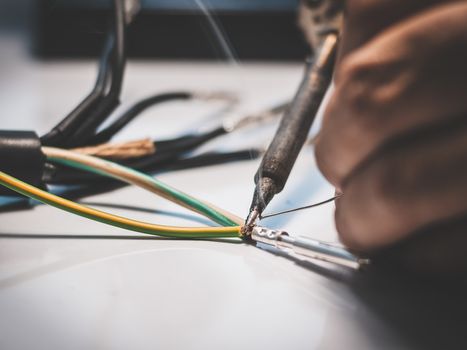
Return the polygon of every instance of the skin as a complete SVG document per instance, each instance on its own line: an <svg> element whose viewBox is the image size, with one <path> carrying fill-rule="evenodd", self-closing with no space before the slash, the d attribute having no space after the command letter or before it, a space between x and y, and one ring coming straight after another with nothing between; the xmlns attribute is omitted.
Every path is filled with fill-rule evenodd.
<svg viewBox="0 0 467 350"><path fill-rule="evenodd" d="M467 1L399 0L348 0L346 4L344 29L335 77L335 89L325 112L322 129L317 139L316 152L317 164L324 175L343 195L336 203L336 225L343 243L357 251L373 254L388 251L406 266L418 270L449 272L467 271Z"/></svg>

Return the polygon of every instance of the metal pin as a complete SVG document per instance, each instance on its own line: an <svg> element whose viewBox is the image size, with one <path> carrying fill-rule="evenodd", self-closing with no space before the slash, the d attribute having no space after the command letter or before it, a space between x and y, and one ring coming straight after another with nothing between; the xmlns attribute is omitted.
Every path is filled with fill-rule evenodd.
<svg viewBox="0 0 467 350"><path fill-rule="evenodd" d="M255 241L270 245L282 250L290 250L296 254L307 257L307 258L319 260L355 269L359 269L363 265L367 265L371 262L366 258L357 257L344 248L329 244L318 240L290 237L286 231L274 230L263 227L257 226L252 229L251 238Z"/></svg>

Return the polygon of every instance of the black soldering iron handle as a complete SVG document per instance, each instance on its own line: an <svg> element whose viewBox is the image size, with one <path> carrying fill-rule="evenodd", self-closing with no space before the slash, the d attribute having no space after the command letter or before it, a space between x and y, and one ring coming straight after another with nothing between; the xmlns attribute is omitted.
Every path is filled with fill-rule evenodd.
<svg viewBox="0 0 467 350"><path fill-rule="evenodd" d="M261 214L272 198L283 189L299 153L304 143L327 90L331 82L337 47L337 34L329 34L324 41L313 62L307 62L305 74L297 93L289 108L284 115L273 139L265 155L255 176L256 188L250 212L255 210Z"/></svg>

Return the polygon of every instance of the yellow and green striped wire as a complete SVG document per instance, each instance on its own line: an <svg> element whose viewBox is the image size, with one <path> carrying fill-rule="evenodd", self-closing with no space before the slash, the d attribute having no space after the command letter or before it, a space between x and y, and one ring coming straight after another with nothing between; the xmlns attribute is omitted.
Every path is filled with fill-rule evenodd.
<svg viewBox="0 0 467 350"><path fill-rule="evenodd" d="M187 238L224 238L241 237L241 229L238 218L230 214L220 210L169 186L147 175L111 162L89 156L78 155L70 151L54 149L45 150L49 160L84 170L119 179L124 180L126 175L139 179L149 186L152 186L165 197L206 216L225 227L180 227L159 225L139 221L119 216L91 208L66 199L42 190L15 178L3 172L0 172L0 184L21 194L41 202L80 216L114 226L138 232L166 237ZM100 169L89 164L96 164L100 162ZM112 173L118 171L125 175L119 176ZM89 162L82 162L83 158ZM105 170L112 169L112 171Z"/></svg>

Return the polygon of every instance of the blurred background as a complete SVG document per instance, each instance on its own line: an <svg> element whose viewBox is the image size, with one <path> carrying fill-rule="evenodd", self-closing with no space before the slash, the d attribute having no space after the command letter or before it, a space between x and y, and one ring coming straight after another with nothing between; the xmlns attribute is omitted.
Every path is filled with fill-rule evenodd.
<svg viewBox="0 0 467 350"><path fill-rule="evenodd" d="M302 60L307 49L304 39L297 25L297 7L300 0L142 0L140 12L128 31L129 48L128 53L130 57L174 59L226 59L226 50L218 42L216 36L223 35L230 49L229 55L241 60ZM97 55L100 51L108 24L110 0L4 0L0 6L0 25L3 33L23 33L28 40L30 52L41 58L87 57ZM213 25L217 25L220 32L213 31Z"/></svg>
<svg viewBox="0 0 467 350"><path fill-rule="evenodd" d="M253 70L258 74L263 69L276 72L273 81L289 91L287 98L293 93L308 47L297 21L297 8L300 0L141 0L141 9L127 30L127 55L130 59L124 82L123 101L130 97L135 88L130 88L135 75L132 69L142 63L147 64L161 62L191 65L206 64L226 65L237 68L230 72L233 78L219 79L219 88L227 86L231 89L246 85L239 78L239 63L258 65ZM97 59L101 54L112 15L110 0L1 0L0 7L0 101L2 107L2 129L33 129L43 134L69 112L90 88L96 73ZM188 82L198 86L199 80L172 74L173 78L165 82L166 88L183 88ZM148 78L142 83L136 84L138 88L146 85L152 93L162 87L153 80ZM272 98L280 93L270 84L265 87ZM152 68L142 75L147 77L156 70ZM199 70L199 66L193 66L190 72ZM267 65L280 65L280 70ZM204 77L205 73L199 72L199 76ZM284 74L288 79L280 78Z"/></svg>

